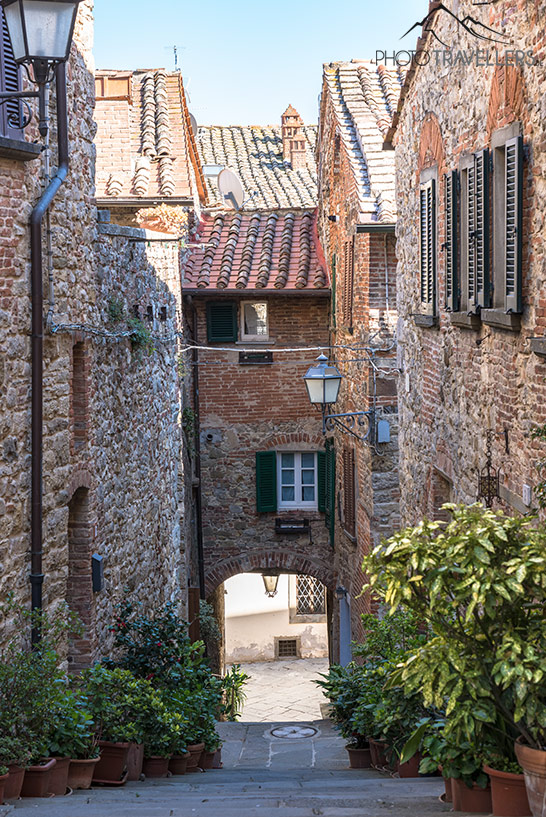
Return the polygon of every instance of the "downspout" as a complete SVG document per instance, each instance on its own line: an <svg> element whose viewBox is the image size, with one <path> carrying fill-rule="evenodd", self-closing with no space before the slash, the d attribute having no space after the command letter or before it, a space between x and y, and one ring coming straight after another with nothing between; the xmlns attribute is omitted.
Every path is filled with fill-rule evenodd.
<svg viewBox="0 0 546 817"><path fill-rule="evenodd" d="M31 431L32 446L31 475L31 607L33 612L42 609L42 588L44 576L42 570L43 552L42 529L43 492L42 483L43 431L43 279L42 244L42 224L44 216L68 173L68 130L66 76L66 67L63 62L56 67L56 98L58 153L58 169L32 211L30 220L31 242L31 323L32 410ZM39 627L34 626L32 630L32 644L36 645L40 639Z"/></svg>
<svg viewBox="0 0 546 817"><path fill-rule="evenodd" d="M196 524L197 544L198 572L200 595L201 600L206 598L205 585L204 553L202 524L203 520L202 513L201 455L200 430L199 393L199 352L197 348L197 312L194 301L192 302L193 314L193 340L195 345L192 354L194 366L193 377L193 394L195 429L195 475L198 482L196 494Z"/></svg>

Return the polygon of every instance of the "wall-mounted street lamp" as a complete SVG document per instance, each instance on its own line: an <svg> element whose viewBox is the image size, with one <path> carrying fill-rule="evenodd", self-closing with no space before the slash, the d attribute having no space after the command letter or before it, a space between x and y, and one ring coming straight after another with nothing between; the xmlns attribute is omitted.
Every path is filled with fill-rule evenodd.
<svg viewBox="0 0 546 817"><path fill-rule="evenodd" d="M329 407L337 401L343 377L335 365L329 365L327 357L322 353L317 359L318 365L310 367L304 377L309 398L311 403L321 407L323 422L323 433L332 430L336 427L362 441L366 441L373 436L375 442L390 442L390 437L388 420L381 420L376 424L376 414L375 410L336 414L329 413ZM357 433L354 428L363 429L362 433Z"/></svg>
<svg viewBox="0 0 546 817"><path fill-rule="evenodd" d="M272 574L263 574L262 577L264 584L265 589L265 593L269 598L273 598L277 594L278 588L279 574L274 575Z"/></svg>
<svg viewBox="0 0 546 817"><path fill-rule="evenodd" d="M58 167L32 211L30 218L31 280L31 370L32 392L31 421L31 606L33 611L42 609L43 561L42 517L43 513L42 463L43 457L43 334L44 328L43 297L42 225L44 216L68 174L69 156L66 72L66 62L69 56L77 11L80 0L0 0L4 13L15 59L18 64L24 66L31 80L38 85L38 91L34 91L0 94L0 105L10 100L21 100L26 107L27 115L14 126L22 129L28 126L32 118L32 111L26 99L39 98L39 130L44 138L47 134L47 85L55 77L58 156ZM36 644L40 639L39 628L33 627L31 643ZM28 70L31 65L33 69L33 78Z"/></svg>
<svg viewBox="0 0 546 817"><path fill-rule="evenodd" d="M16 63L25 67L29 79L38 86L38 91L28 91L0 93L0 105L12 101L20 101L25 106L26 115L14 121L14 117L10 117L10 126L20 129L25 129L33 118L28 99L38 98L39 108L39 130L42 137L47 135L46 86L52 81L55 68L60 64L66 62L69 56L77 11L80 0L1 0ZM33 70L32 77L29 72L31 65Z"/></svg>

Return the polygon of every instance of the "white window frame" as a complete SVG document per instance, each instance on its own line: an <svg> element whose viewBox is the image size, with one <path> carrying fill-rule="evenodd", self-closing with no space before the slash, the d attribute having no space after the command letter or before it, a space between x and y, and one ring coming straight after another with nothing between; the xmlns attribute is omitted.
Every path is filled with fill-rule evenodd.
<svg viewBox="0 0 546 817"><path fill-rule="evenodd" d="M267 301L251 300L253 301L248 300L244 301L241 301L240 314L240 339L244 341L261 342L267 342L269 339L269 306ZM264 305L266 309L266 334L262 335L252 335L245 332L245 305Z"/></svg>
<svg viewBox="0 0 546 817"><path fill-rule="evenodd" d="M285 451L277 451L277 480L278 496L277 505L279 510L301 509L318 510L318 459L316 451ZM282 454L289 454L294 455L295 485L295 493L296 499L293 501L283 501L282 496ZM315 501L304 501L302 498L302 471L301 460L302 454L309 454L314 456L314 477Z"/></svg>

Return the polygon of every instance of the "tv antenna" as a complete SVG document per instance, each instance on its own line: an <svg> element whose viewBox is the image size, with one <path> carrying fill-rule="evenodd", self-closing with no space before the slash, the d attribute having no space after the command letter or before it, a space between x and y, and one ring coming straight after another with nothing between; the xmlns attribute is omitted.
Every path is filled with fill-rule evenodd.
<svg viewBox="0 0 546 817"><path fill-rule="evenodd" d="M180 72L180 68L178 64L178 48L175 44L173 47L174 61L174 69L176 72Z"/></svg>

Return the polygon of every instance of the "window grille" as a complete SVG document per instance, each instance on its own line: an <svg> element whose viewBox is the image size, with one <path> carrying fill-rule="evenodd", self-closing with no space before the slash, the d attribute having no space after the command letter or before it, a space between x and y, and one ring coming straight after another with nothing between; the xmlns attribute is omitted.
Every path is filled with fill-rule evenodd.
<svg viewBox="0 0 546 817"><path fill-rule="evenodd" d="M296 611L297 615L324 615L326 611L325 589L320 581L310 576L304 575L298 575L296 581Z"/></svg>
<svg viewBox="0 0 546 817"><path fill-rule="evenodd" d="M290 657L298 657L298 648L297 639L278 639L277 644L277 658Z"/></svg>

